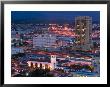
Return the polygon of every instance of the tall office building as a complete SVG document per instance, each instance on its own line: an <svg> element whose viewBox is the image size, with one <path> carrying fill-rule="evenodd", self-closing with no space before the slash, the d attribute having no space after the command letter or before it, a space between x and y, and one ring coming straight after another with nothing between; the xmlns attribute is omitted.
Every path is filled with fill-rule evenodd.
<svg viewBox="0 0 110 87"><path fill-rule="evenodd" d="M75 27L76 31L75 29L77 37L76 38L76 48L87 50L89 50L92 42L91 41L91 36L90 36L92 32L92 18L88 16L79 16L75 17Z"/></svg>

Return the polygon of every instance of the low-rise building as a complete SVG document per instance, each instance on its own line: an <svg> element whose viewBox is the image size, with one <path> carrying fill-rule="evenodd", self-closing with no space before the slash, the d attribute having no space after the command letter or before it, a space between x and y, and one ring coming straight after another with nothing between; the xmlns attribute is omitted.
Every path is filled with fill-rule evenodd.
<svg viewBox="0 0 110 87"><path fill-rule="evenodd" d="M24 53L24 52L23 48L13 47L11 49L11 54L13 54Z"/></svg>
<svg viewBox="0 0 110 87"><path fill-rule="evenodd" d="M56 36L49 34L39 34L34 37L33 38L33 48L38 47L53 47L55 44L56 40Z"/></svg>

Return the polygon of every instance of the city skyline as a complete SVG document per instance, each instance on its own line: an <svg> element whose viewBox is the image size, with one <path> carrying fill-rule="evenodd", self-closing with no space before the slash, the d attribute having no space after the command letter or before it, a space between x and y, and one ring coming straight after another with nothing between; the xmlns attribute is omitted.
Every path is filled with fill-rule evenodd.
<svg viewBox="0 0 110 87"><path fill-rule="evenodd" d="M11 76L14 77L99 77L100 75L100 26L99 22L97 23L93 23L93 21L99 21L100 19L100 13L91 11L92 12L78 11L79 12L69 11L51 11L53 12L45 11L29 12L22 11L24 12L19 11L21 12L12 12L11 19L12 17L11 30Z"/></svg>

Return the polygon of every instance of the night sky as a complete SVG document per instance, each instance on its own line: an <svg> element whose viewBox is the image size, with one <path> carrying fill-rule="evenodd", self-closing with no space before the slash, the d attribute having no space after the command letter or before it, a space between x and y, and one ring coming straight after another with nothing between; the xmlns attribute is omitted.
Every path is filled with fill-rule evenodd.
<svg viewBox="0 0 110 87"><path fill-rule="evenodd" d="M67 22L68 23L73 23L76 16L91 16L93 21L100 22L100 12L98 11L12 11L11 14L11 19L12 23L53 23L51 22L59 23L63 23Z"/></svg>

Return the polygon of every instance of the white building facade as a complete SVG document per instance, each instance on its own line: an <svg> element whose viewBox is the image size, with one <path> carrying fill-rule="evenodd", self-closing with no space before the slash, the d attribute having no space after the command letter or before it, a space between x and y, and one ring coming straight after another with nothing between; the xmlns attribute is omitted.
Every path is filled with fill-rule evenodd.
<svg viewBox="0 0 110 87"><path fill-rule="evenodd" d="M50 62L43 62L33 61L29 61L27 62L29 67L33 67L34 68L39 67L43 69L47 69L45 68L52 70L54 70L56 67L56 55L51 55Z"/></svg>
<svg viewBox="0 0 110 87"><path fill-rule="evenodd" d="M56 36L49 34L39 34L34 37L33 38L33 48L38 47L50 47L54 46L54 45L56 42Z"/></svg>
<svg viewBox="0 0 110 87"><path fill-rule="evenodd" d="M23 48L12 47L11 50L11 54L13 54L24 53L24 52Z"/></svg>

